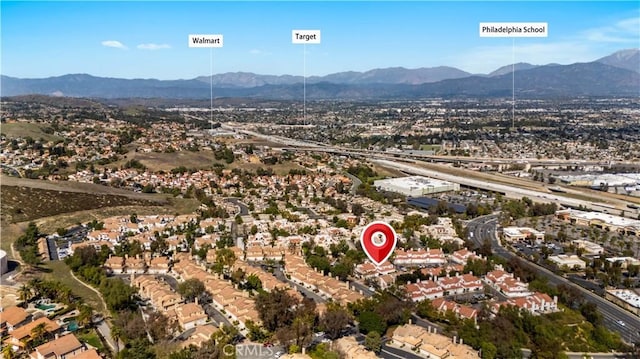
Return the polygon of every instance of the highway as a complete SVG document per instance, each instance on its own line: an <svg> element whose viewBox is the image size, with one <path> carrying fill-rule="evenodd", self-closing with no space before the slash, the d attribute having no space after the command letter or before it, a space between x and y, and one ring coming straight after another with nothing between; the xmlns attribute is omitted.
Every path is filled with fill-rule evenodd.
<svg viewBox="0 0 640 359"><path fill-rule="evenodd" d="M522 188L515 185L502 184L480 179L475 179L470 176L458 176L428 169L420 166L421 162L414 159L418 158L423 161L456 162L479 162L521 163L527 162L533 165L548 164L560 165L565 164L575 165L576 161L556 160L544 160L539 163L532 159L455 157L445 156L427 156L423 158L407 154L353 149L312 142L297 140L275 135L267 135L248 130L238 129L237 125L225 124L222 128L284 145L286 149L294 151L302 151L325 152L349 156L360 156L386 167L393 168L408 173L420 175L461 184L465 186L503 193L508 197L515 198L529 197L535 202L548 203L552 202L567 207L583 207L596 211L619 215L622 210L629 211L627 206L630 202L615 198L607 197L604 193L596 198L615 204L616 209L608 204L578 199L561 194L553 193L548 190L542 191ZM595 164L602 164L601 161L583 161L580 165ZM579 193L584 197L584 193Z"/></svg>
<svg viewBox="0 0 640 359"><path fill-rule="evenodd" d="M408 153L409 152L394 152L366 150L334 146L319 142L312 142L294 139L276 135L268 135L249 130L241 129L242 125L235 123L226 123L221 125L222 128L229 131L233 131L267 140L271 142L278 143L289 147L293 150L309 150L329 152L348 152L351 154L365 156L398 156L427 161L431 161L455 163L494 163L501 164L528 163L534 166L574 166L578 165L585 166L592 166L596 165L607 166L620 164L623 165L632 165L638 163L631 161L593 160L557 159L517 158L485 157L432 155Z"/></svg>
<svg viewBox="0 0 640 359"><path fill-rule="evenodd" d="M576 199L556 194L537 191L503 184L493 183L486 181L466 177L462 177L422 168L417 165L387 160L373 160L373 162L383 166L392 168L413 174L420 175L456 183L467 186L477 188L483 188L487 190L503 193L508 197L515 198L529 197L535 202L540 202L544 203L553 202L559 205L574 207L582 206L586 208L590 208L597 211L605 212L611 210L611 208L601 206L590 201Z"/></svg>
<svg viewBox="0 0 640 359"><path fill-rule="evenodd" d="M487 216L479 217L469 222L467 226L471 238L477 245L481 245L486 239L491 241L493 253L503 258L507 261L514 257L519 258L523 266L533 271L539 276L547 278L550 284L557 286L562 284L576 288L583 294L585 300L596 305L602 315L604 324L607 328L620 334L621 338L629 344L632 345L640 341L640 317L633 314L611 302L585 289L563 277L559 276L545 268L520 257L501 246L497 237L497 225L498 217L495 213Z"/></svg>

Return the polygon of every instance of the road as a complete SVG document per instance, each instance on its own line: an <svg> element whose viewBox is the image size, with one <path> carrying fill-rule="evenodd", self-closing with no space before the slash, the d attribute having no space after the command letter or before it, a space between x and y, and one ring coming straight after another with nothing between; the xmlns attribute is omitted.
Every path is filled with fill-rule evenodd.
<svg viewBox="0 0 640 359"><path fill-rule="evenodd" d="M352 175L352 174L344 172L345 176L346 176L351 179L353 183L352 184L350 191L352 195L355 195L359 186L363 183L362 182L358 177Z"/></svg>
<svg viewBox="0 0 640 359"><path fill-rule="evenodd" d="M440 324L437 324L424 319L419 317L419 316L414 313L412 313L411 317L414 324L424 328L428 328L435 329L435 332L439 334L443 334L443 330Z"/></svg>
<svg viewBox="0 0 640 359"><path fill-rule="evenodd" d="M575 166L576 164L584 166L597 165L603 165L608 166L619 164L633 165L635 161L623 160L585 160L577 161L573 159L568 160L564 159L513 158L465 156L431 155L421 155L399 152L397 153L349 148L337 146L332 146L325 143L316 142L312 142L289 138L283 136L264 134L249 130L242 129L237 123L224 123L220 126L226 130L232 131L264 139L268 141L285 145L287 149L294 150L310 150L322 152L327 152L374 157L372 156L379 156L415 158L427 161L432 161L456 163L499 163L503 164L518 163L528 163L533 166L537 165L558 166L568 165Z"/></svg>
<svg viewBox="0 0 640 359"><path fill-rule="evenodd" d="M377 355L385 359L425 359L425 356L420 356L412 353L412 352L400 349L390 346L385 343L382 347L381 352Z"/></svg>
<svg viewBox="0 0 640 359"><path fill-rule="evenodd" d="M321 219L325 217L321 215L320 215L313 210L313 209L306 207L298 207L298 209L307 213L310 219Z"/></svg>
<svg viewBox="0 0 640 359"><path fill-rule="evenodd" d="M318 294L292 281L288 280L280 268L275 268L273 273L276 278L281 281L287 283L293 284L298 291L305 296L312 299L317 303L325 303L327 299L325 299Z"/></svg>
<svg viewBox="0 0 640 359"><path fill-rule="evenodd" d="M115 341L111 335L111 331L106 321L107 320L102 319L102 320L96 323L95 324L98 331L102 336L105 340L109 346L114 352L118 352L119 349L123 348L123 344L120 341L118 346Z"/></svg>
<svg viewBox="0 0 640 359"><path fill-rule="evenodd" d="M493 253L503 258L508 261L513 258L519 258L523 266L533 271L538 275L547 279L550 284L557 286L561 284L576 288L583 294L585 301L595 304L602 315L603 319L603 323L607 328L620 334L621 338L629 344L633 344L640 341L640 318L611 302L585 289L563 277L557 275L547 269L518 256L501 246L497 237L496 231L498 218L496 214L480 217L469 222L467 226L470 234L473 233L472 239L477 245L481 245L486 239L491 241Z"/></svg>
<svg viewBox="0 0 640 359"><path fill-rule="evenodd" d="M249 215L249 210L247 206L242 202L241 202L239 198L231 197L227 197L229 198L225 198L225 201L232 203L240 208L240 212L238 213L242 216L246 216Z"/></svg>
<svg viewBox="0 0 640 359"><path fill-rule="evenodd" d="M380 165L416 175L426 176L432 178L447 181L474 188L482 188L491 191L505 193L505 197L516 198L529 197L533 202L548 203L555 203L562 206L576 207L582 207L602 212L615 211L610 208L601 206L591 201L577 199L553 193L549 193L505 184L490 182L486 180L476 179L469 177L462 177L425 168L419 166L419 163L411 164L403 163L391 160L374 160L374 162ZM626 207L627 201L620 206Z"/></svg>
<svg viewBox="0 0 640 359"><path fill-rule="evenodd" d="M371 291L367 286L355 280L351 279L350 284L351 286L355 287L356 290L361 291L362 291L362 293L365 297L369 297L373 295L376 291Z"/></svg>
<svg viewBox="0 0 640 359"><path fill-rule="evenodd" d="M519 198L526 196L537 202L562 204L566 206L577 207L582 206L589 209L612 214L619 214L621 210L628 210L627 205L632 199L626 201L603 194L591 194L592 197L616 204L617 210L605 207L596 202L577 199L551 192L547 188L543 191L521 188L521 186L495 183L491 181L473 178L473 173L469 176L458 176L427 169L419 165L434 161L441 162L474 162L483 163L487 162L504 164L525 162L534 165L560 165L565 164L576 165L576 160L548 160L509 158L488 158L445 156L419 156L397 153L355 149L310 142L273 135L267 135L239 128L234 124L223 124L221 127L234 131L285 145L287 149L294 151L308 151L332 153L341 155L362 157L387 167L394 168L405 172L427 176L485 190L500 192L511 198ZM586 165L624 163L633 163L629 161L580 161L579 165Z"/></svg>

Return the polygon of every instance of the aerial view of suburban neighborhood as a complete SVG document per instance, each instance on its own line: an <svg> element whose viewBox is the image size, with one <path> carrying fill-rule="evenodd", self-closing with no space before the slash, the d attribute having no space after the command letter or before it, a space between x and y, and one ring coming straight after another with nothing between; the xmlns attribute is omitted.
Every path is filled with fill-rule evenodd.
<svg viewBox="0 0 640 359"><path fill-rule="evenodd" d="M141 359L278 358L295 359L640 358L640 5L636 2L436 2L268 2L2 2L1 9L0 146L0 357L7 359Z"/></svg>

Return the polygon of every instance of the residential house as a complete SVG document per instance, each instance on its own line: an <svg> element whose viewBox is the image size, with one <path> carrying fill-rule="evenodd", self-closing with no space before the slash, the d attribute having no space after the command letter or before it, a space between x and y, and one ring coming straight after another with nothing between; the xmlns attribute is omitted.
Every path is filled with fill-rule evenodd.
<svg viewBox="0 0 640 359"><path fill-rule="evenodd" d="M452 312L459 318L476 320L477 318L478 312L475 308L444 299L445 298L438 298L431 301L432 306L437 310L441 312L445 312L449 311Z"/></svg>
<svg viewBox="0 0 640 359"><path fill-rule="evenodd" d="M147 269L147 273L152 274L167 274L169 271L169 266L170 262L169 258L161 256L150 258L149 264Z"/></svg>
<svg viewBox="0 0 640 359"><path fill-rule="evenodd" d="M198 347L202 346L203 343L211 339L212 335L219 329L212 325L199 325L195 329L186 340L183 341L181 345L183 348L188 347L191 345Z"/></svg>
<svg viewBox="0 0 640 359"><path fill-rule="evenodd" d="M67 357L64 358L66 359L102 359L102 358L98 353L96 349L92 349L88 350L73 354Z"/></svg>
<svg viewBox="0 0 640 359"><path fill-rule="evenodd" d="M429 280L422 280L415 283L416 284L409 283L404 287L408 295L414 302L418 302L427 299L432 300L444 296L444 290L437 282Z"/></svg>
<svg viewBox="0 0 640 359"><path fill-rule="evenodd" d="M456 251L449 256L450 261L457 264L464 265L468 262L469 259L477 260L478 259L483 259L482 257L477 255L476 253L465 248L462 249L457 251Z"/></svg>
<svg viewBox="0 0 640 359"><path fill-rule="evenodd" d="M394 265L388 261L383 262L379 266L367 261L361 264L360 264L355 267L355 274L361 278L366 278L394 273L396 270Z"/></svg>
<svg viewBox="0 0 640 359"><path fill-rule="evenodd" d="M441 249L425 249L422 248L418 249L404 250L402 249L396 250L393 262L396 266L417 266L438 265L442 265L446 263L446 259L444 254Z"/></svg>
<svg viewBox="0 0 640 359"><path fill-rule="evenodd" d="M482 290L483 286L480 278L476 277L471 274L466 274L462 275L451 276L442 277L437 280L437 282L444 291L444 295L455 295L462 294L470 292L477 292Z"/></svg>
<svg viewBox="0 0 640 359"><path fill-rule="evenodd" d="M408 324L396 328L393 333L391 340L389 344L402 350L428 358L435 359L455 358L458 359L473 359L480 358L479 353L469 346L464 344L460 338L459 343L456 337L452 339L436 333L429 328L426 329L420 326Z"/></svg>
<svg viewBox="0 0 640 359"><path fill-rule="evenodd" d="M19 327L15 329L9 334L9 338L5 340L5 343L13 346L15 352L25 347L28 342L31 338L32 329L43 323L46 331L50 336L59 332L60 332L61 328L56 322L52 321L48 317L43 317L35 320Z"/></svg>
<svg viewBox="0 0 640 359"><path fill-rule="evenodd" d="M39 346L35 350L30 356L31 359L65 359L69 358L73 355L77 355L85 350L84 346L80 342L72 333L55 339Z"/></svg>
<svg viewBox="0 0 640 359"><path fill-rule="evenodd" d="M104 266L107 271L112 273L115 274L123 274L124 272L124 257L110 255L105 262Z"/></svg>
<svg viewBox="0 0 640 359"><path fill-rule="evenodd" d="M15 306L4 308L0 313L0 331L3 332L6 330L6 332L11 333L15 329L19 327L28 323L30 319L30 315L25 309Z"/></svg>
<svg viewBox="0 0 640 359"><path fill-rule="evenodd" d="M208 319L208 317L203 308L198 304L196 299L196 303L189 303L181 305L175 306L175 311L177 315L178 322L184 331L206 323Z"/></svg>
<svg viewBox="0 0 640 359"><path fill-rule="evenodd" d="M376 359L379 357L374 353L368 350L362 345L359 344L354 337L350 336L346 336L339 339L334 342L334 349L342 354L342 358L349 359Z"/></svg>
<svg viewBox="0 0 640 359"><path fill-rule="evenodd" d="M514 278L513 274L503 271L505 270L497 269L486 274L484 280L488 285L510 298L521 297L525 297L532 294L529 290L527 285L519 280L519 278Z"/></svg>

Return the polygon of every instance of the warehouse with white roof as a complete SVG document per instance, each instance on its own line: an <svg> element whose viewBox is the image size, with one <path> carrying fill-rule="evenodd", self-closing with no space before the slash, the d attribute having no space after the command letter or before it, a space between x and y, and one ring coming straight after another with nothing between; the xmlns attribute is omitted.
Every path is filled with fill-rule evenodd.
<svg viewBox="0 0 640 359"><path fill-rule="evenodd" d="M377 190L398 193L411 197L415 197L444 192L457 191L461 188L459 184L421 176L409 176L411 177L394 178L374 181L374 185Z"/></svg>

